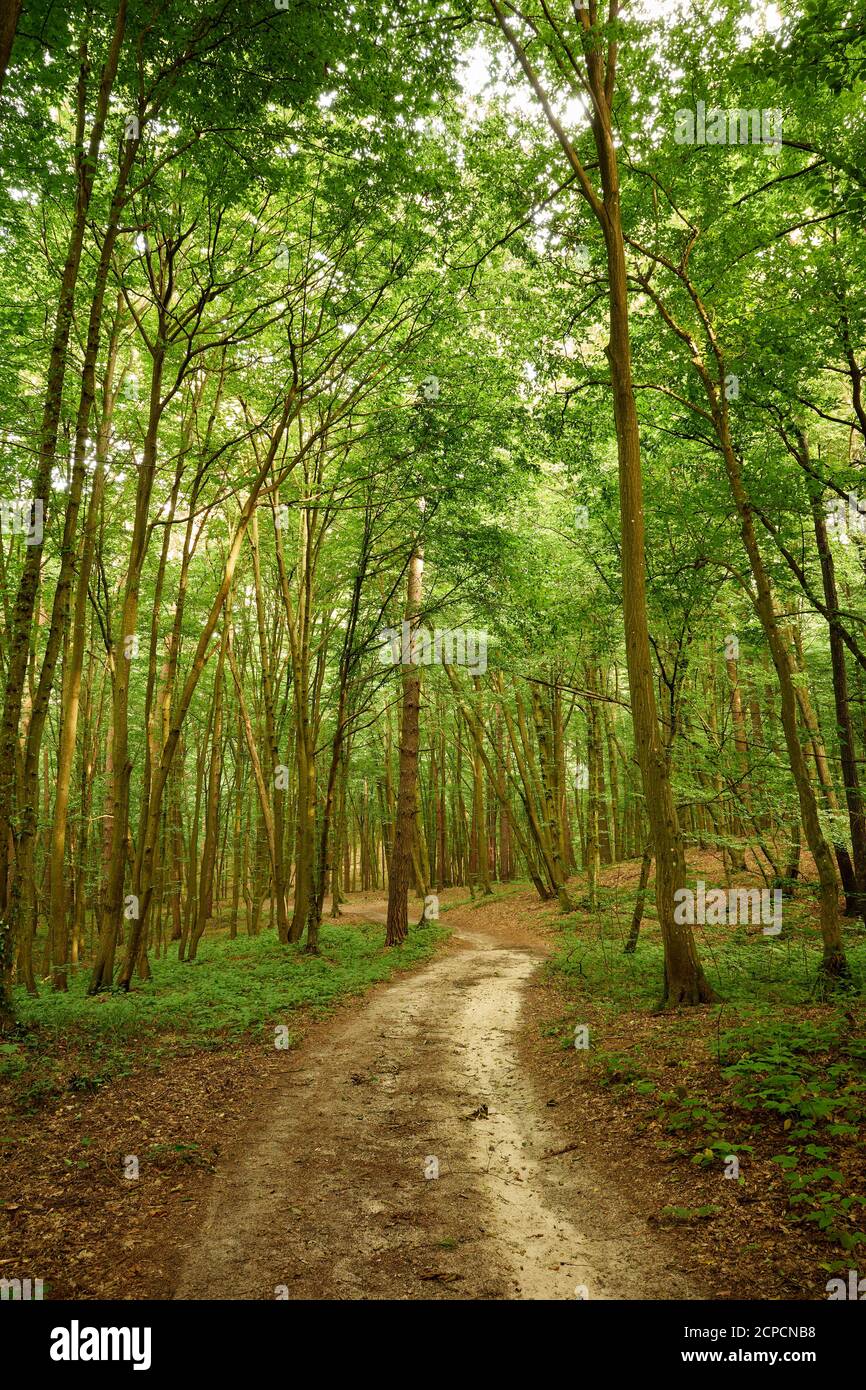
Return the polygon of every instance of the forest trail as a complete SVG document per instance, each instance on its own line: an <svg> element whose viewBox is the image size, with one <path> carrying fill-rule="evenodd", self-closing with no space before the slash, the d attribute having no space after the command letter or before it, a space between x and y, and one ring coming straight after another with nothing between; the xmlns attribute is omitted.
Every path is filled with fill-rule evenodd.
<svg viewBox="0 0 866 1390"><path fill-rule="evenodd" d="M331 1298L487 1298L532 1299L700 1297L672 1264L669 1250L606 1189L602 1167L592 1172L574 1152L559 1153L567 1141L518 1059L516 1040L526 984L544 957L540 944L510 925L500 903L480 910L461 908L447 913L453 935L446 951L418 972L383 986L357 1008L286 1057L287 1078L268 1093L260 1125L226 1155L213 1184L202 1226L192 1241L173 1296L182 1299ZM438 1160L439 1178L424 1178L431 1157ZM384 905L363 914L381 920Z"/></svg>

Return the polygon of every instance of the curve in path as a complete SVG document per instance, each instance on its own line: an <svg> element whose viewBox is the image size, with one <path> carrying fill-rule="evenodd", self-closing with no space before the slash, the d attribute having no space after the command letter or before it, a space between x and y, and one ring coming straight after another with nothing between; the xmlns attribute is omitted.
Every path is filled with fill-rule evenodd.
<svg viewBox="0 0 866 1390"><path fill-rule="evenodd" d="M460 1298L536 1299L698 1297L647 1228L622 1209L600 1175L573 1153L559 1154L565 1139L518 1059L516 1040L525 985L543 957L539 950L481 925L483 913L460 908L447 913L453 936L448 951L417 972L380 988L349 1016L343 1016L296 1052L286 1053L286 1080L264 1095L261 1123L226 1160L213 1185L204 1222L173 1293L176 1298Z"/></svg>

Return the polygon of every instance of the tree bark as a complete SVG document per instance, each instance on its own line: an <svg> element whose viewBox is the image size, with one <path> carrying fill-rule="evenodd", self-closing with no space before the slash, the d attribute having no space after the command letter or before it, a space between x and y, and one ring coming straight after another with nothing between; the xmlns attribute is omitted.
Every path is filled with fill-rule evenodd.
<svg viewBox="0 0 866 1390"><path fill-rule="evenodd" d="M386 946L402 945L408 933L408 893L416 813L416 791L419 739L421 677L420 666L411 661L401 666L402 686L402 716L400 734L397 808L394 840L389 861ZM410 641L410 659L414 654L414 640L422 598L423 550L416 544L409 559L405 619L409 627Z"/></svg>

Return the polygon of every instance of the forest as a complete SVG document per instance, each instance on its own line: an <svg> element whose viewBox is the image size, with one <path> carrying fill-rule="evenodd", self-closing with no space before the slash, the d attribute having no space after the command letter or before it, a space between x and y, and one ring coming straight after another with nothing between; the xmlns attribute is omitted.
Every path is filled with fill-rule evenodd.
<svg viewBox="0 0 866 1390"><path fill-rule="evenodd" d="M9 0L0 39L0 1298L92 1299L829 1300L866 1297L857 1267L866 1235L866 22L859 0L162 0Z"/></svg>

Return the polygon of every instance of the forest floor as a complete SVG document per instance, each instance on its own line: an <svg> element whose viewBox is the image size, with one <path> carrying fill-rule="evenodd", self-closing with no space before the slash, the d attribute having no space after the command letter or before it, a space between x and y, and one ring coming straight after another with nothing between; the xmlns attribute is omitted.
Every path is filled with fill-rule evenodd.
<svg viewBox="0 0 866 1390"><path fill-rule="evenodd" d="M213 1184L203 1224L179 1274L176 1298L268 1298L284 1285L290 1298L574 1298L579 1285L599 1298L695 1297L698 1289L678 1266L676 1248L645 1229L605 1182L602 1167L592 1160L576 1164L551 1110L521 1063L518 1046L525 989L542 956L538 938L515 926L508 901L449 911L450 949L429 966L382 990L358 1012L333 1024L301 1051L257 1133L242 1138ZM384 905L370 902L364 915L384 918Z"/></svg>
<svg viewBox="0 0 866 1390"><path fill-rule="evenodd" d="M721 1106L719 1068L709 1054L721 1012L716 1006L660 1016L635 999L612 1001L582 988L593 965L588 941L574 980L569 974L583 923L564 949L559 911L522 889L504 888L470 906L462 889L441 896L449 937L433 958L321 1018L305 1017L294 1047L285 1051L249 1038L212 1050L183 1052L158 1072L136 1067L97 1090L4 1122L1 1276L43 1277L52 1297L336 1299L822 1298L835 1249L791 1218L782 1174L772 1161L785 1137L782 1122L763 1142L735 1145L729 1125L715 1151L666 1122L667 1087L687 1111L686 1132ZM344 923L383 921L384 902L354 894ZM744 1157L744 1182L724 1182L717 1151L730 1147ZM573 1046L574 1022L587 1022L593 1039L588 1054ZM799 1014L816 1027L832 1007L805 1002ZM142 1156L138 1179L126 1181L121 1163L129 1153ZM653 951L654 922L647 920L645 950Z"/></svg>

